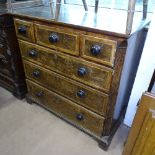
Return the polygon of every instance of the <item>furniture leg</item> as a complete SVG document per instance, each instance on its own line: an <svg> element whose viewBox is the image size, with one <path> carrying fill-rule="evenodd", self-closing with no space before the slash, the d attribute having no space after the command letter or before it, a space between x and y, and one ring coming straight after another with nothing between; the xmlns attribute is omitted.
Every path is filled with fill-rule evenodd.
<svg viewBox="0 0 155 155"><path fill-rule="evenodd" d="M87 5L86 0L82 0L84 7L85 11L88 11L88 9Z"/></svg>
<svg viewBox="0 0 155 155"><path fill-rule="evenodd" d="M98 11L98 8L99 0L95 0L95 13L99 12Z"/></svg>

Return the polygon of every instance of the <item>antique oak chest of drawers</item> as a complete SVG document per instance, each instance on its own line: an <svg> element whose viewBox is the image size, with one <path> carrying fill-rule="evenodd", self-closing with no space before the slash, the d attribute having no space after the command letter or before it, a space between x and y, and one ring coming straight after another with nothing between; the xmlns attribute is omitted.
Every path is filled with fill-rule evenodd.
<svg viewBox="0 0 155 155"><path fill-rule="evenodd" d="M63 25L59 23L51 23L39 20L35 20L30 18L19 18L14 19L15 26L21 52L26 77L27 89L28 87L27 101L38 103L53 113L92 136L96 139L103 148L107 147L116 128L118 120L114 122L113 116L119 84L126 48L126 38L110 35L97 31L92 31L85 29L72 27L71 25Z"/></svg>
<svg viewBox="0 0 155 155"><path fill-rule="evenodd" d="M22 62L21 59L20 52L17 40L14 26L13 19L11 16L5 15L0 15L0 86L1 86L7 89L13 93L13 95L19 98L23 98L25 96L26 90L26 86L25 79Z"/></svg>

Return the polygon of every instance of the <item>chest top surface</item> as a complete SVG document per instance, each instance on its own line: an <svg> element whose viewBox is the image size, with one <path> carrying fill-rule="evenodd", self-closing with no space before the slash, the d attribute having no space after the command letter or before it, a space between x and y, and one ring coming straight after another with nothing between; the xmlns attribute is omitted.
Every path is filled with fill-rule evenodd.
<svg viewBox="0 0 155 155"><path fill-rule="evenodd" d="M95 13L94 9L90 7L89 11L85 11L83 7L83 6L74 5L68 4L52 4L49 6L39 6L23 8L20 8L8 10L8 13L16 16L27 17L33 18L34 20L36 19L53 23L63 24L68 25L79 28L90 29L97 31L100 31L106 33L110 33L113 35L124 37L129 37L131 34L145 26L149 21L151 17L151 14L148 14L147 19L143 20L142 19L142 12L133 12L126 10L122 10L107 8L99 8L97 13ZM133 22L128 19L133 16Z"/></svg>

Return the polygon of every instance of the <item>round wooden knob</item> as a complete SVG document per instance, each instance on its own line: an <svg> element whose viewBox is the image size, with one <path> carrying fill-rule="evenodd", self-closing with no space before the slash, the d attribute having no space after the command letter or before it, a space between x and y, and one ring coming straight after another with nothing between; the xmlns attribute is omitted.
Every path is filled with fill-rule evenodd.
<svg viewBox="0 0 155 155"><path fill-rule="evenodd" d="M29 56L32 57L36 57L37 55L37 51L33 50L29 51Z"/></svg>
<svg viewBox="0 0 155 155"><path fill-rule="evenodd" d="M56 33L52 33L49 37L49 41L52 43L55 43L59 41L59 38L57 34Z"/></svg>
<svg viewBox="0 0 155 155"><path fill-rule="evenodd" d="M26 34L27 30L25 26L21 26L19 27L18 28L18 32L21 34Z"/></svg>
<svg viewBox="0 0 155 155"><path fill-rule="evenodd" d="M43 96L43 92L41 91L39 92L37 92L36 95L38 97L42 97Z"/></svg>
<svg viewBox="0 0 155 155"><path fill-rule="evenodd" d="M80 90L77 92L77 96L80 98L86 97L85 96L86 94L84 90Z"/></svg>
<svg viewBox="0 0 155 155"><path fill-rule="evenodd" d="M83 67L82 67L78 69L78 74L79 76L83 76L87 73L87 69Z"/></svg>
<svg viewBox="0 0 155 155"><path fill-rule="evenodd" d="M91 48L91 51L92 55L96 56L100 54L101 52L101 46L97 45L93 45Z"/></svg>
<svg viewBox="0 0 155 155"><path fill-rule="evenodd" d="M35 77L39 77L40 75L40 71L36 70L34 71L33 72L33 76Z"/></svg>
<svg viewBox="0 0 155 155"><path fill-rule="evenodd" d="M76 116L77 120L81 121L84 120L84 116L81 114L77 114Z"/></svg>

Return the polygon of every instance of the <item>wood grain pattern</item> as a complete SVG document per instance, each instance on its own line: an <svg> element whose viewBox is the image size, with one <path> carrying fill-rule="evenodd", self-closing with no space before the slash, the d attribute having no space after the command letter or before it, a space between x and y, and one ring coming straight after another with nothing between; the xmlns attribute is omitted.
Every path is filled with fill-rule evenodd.
<svg viewBox="0 0 155 155"><path fill-rule="evenodd" d="M58 24L64 26L68 26L73 27L78 29L82 29L82 28L89 31L93 31L97 33L103 33L107 35L111 35L119 37L127 38L130 34L126 33L126 28L130 25L127 25L127 17L128 13L129 15L133 13L134 12L128 12L128 10L120 9L116 9L102 8L101 7L102 11L99 11L97 14L93 11L88 12L90 13L85 13L82 11L84 6L68 4L66 5L62 3L56 5L55 5L54 5L53 9L51 12L51 8L46 6L30 7L26 7L21 9L17 9L9 10L9 13L15 16L26 18L30 18L34 20ZM140 24L141 26L143 22L142 17L142 13L135 10L134 15L134 21L132 26L132 30L131 34L135 33L139 28L140 30ZM76 18L77 16L78 14L78 18ZM121 19L121 22L117 22L120 21Z"/></svg>
<svg viewBox="0 0 155 155"><path fill-rule="evenodd" d="M107 108L107 117L112 118L110 119L105 120L105 123L103 135L109 135L113 126L116 121L117 123L117 120L114 120L113 117L116 101L118 93L118 90L120 82L121 74L123 66L125 56L126 52L126 46L127 48L126 41L126 40L122 41L119 46L118 45L117 51L115 55L114 70L114 72L111 84L111 89L110 87L111 92L111 96L109 102L109 104ZM122 111L120 111L120 116L122 115Z"/></svg>
<svg viewBox="0 0 155 155"><path fill-rule="evenodd" d="M14 21L16 33L17 37L24 40L32 42L35 42L34 33L33 23L28 21L23 20L16 18L15 17ZM19 33L18 29L23 26L24 26L26 29L26 33Z"/></svg>
<svg viewBox="0 0 155 155"><path fill-rule="evenodd" d="M81 105L90 109L98 114L106 116L106 112L107 106L109 103L109 96L96 90L74 81L51 71L45 69L37 65L35 65L29 62L24 60L24 65L26 76L27 78L36 82L44 86L49 89L58 93L64 96ZM77 94L80 90L84 91L85 95L83 97L79 97ZM39 71L40 75L39 77L35 77L33 74L34 71L37 71L35 70Z"/></svg>
<svg viewBox="0 0 155 155"><path fill-rule="evenodd" d="M114 121L113 116L118 92L119 84L127 46L127 36L119 36L112 33L83 27L78 27L64 23L58 23L53 21L49 22L39 19L33 21L35 29L35 43L30 42L19 39L19 43L24 64L27 78L30 83L28 83L29 87L33 87L33 83L38 88L42 88L48 92L54 93L55 92L58 99L50 99L50 95L44 96L42 100L37 98L37 103L44 104L46 108L51 110L55 104L65 97L64 108L71 108L66 103L70 103L70 106L77 106L87 108L89 112L96 113L97 116L104 117L104 122L100 127L100 131L92 129L85 127L94 133L93 136L99 138L107 137L107 142L105 143L100 139L101 145L105 146L109 146L111 138L115 131L115 125L117 129L120 119ZM82 89L87 92L85 98L79 98L76 92ZM100 52L98 55L92 54L92 46L96 45L95 48L99 48ZM37 96L33 97L31 93L36 87L29 89L29 99L35 100ZM63 118L69 115L69 111L60 111L60 115L64 113L66 114L61 117ZM34 77L33 72L36 71L40 73L39 77ZM70 115L66 120L74 120ZM26 20L31 21L34 19L27 17ZM53 105L49 105L49 100L52 101ZM93 123L91 128L96 128ZM79 126L78 122L72 121ZM52 40L48 38L52 35ZM74 111L77 108L69 110ZM88 124L93 122L89 120ZM57 111L56 107L55 111Z"/></svg>
<svg viewBox="0 0 155 155"><path fill-rule="evenodd" d="M136 114L134 119L133 124L128 137L123 153L123 155L154 155L155 151L155 97L154 95L149 93L145 93L142 97Z"/></svg>
<svg viewBox="0 0 155 155"><path fill-rule="evenodd" d="M79 33L75 32L71 32L73 31L67 29L63 30L62 28L55 27L42 25L38 24L35 24L35 28L36 40L37 44L47 47L62 51L63 52L68 53L74 55L79 55ZM53 34L56 34L58 37L58 41L56 42L51 43L49 40L49 36Z"/></svg>
<svg viewBox="0 0 155 155"><path fill-rule="evenodd" d="M132 152L132 155L155 155L151 153L155 151L155 110L151 109L147 111L143 124L141 128L141 130L135 145Z"/></svg>
<svg viewBox="0 0 155 155"><path fill-rule="evenodd" d="M60 73L68 77L88 85L103 91L109 92L112 76L113 70L103 66L99 65L80 59L74 57L50 50L34 44L26 43L28 42L19 41L19 43L21 51L23 58L24 58L35 63L59 73ZM86 69L86 73L84 76L80 76L78 75L78 71L80 68L84 68ZM37 51L37 57L30 57L29 55L29 51L30 51L33 50Z"/></svg>
<svg viewBox="0 0 155 155"><path fill-rule="evenodd" d="M34 83L31 81L27 80L27 82L28 90L29 94L34 101L46 107L53 112L55 112L68 119L77 125L90 131L93 133L94 133L99 136L101 136L104 122L104 117L102 117L80 106L75 104L69 100L45 88L38 85L39 84ZM42 92L43 94L42 96L38 97L35 94L39 92ZM83 116L81 120L77 119L78 114L79 115Z"/></svg>
<svg viewBox="0 0 155 155"><path fill-rule="evenodd" d="M103 37L102 38L97 36L85 35L83 35L81 36L82 40L82 48L81 46L82 50L81 48L82 53L82 57L86 58L86 59L94 61L98 63L104 64L110 66L112 66L113 68L115 58L115 54L117 46L117 42L116 41L107 39ZM95 45L97 45L101 47L100 53L97 55L93 55L91 52L91 48Z"/></svg>

